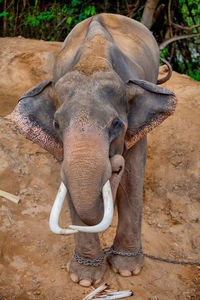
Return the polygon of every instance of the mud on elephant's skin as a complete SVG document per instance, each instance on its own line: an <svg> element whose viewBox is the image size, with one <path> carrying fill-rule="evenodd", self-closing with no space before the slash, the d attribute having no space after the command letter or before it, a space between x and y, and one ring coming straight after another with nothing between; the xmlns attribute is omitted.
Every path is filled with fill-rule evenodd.
<svg viewBox="0 0 200 300"><path fill-rule="evenodd" d="M177 97L172 92L156 85L157 81L159 61L159 49L151 33L141 24L136 21L123 16L108 14L101 14L88 19L77 25L67 37L55 61L52 79L44 81L22 95L16 108L9 118L15 121L20 131L26 134L27 138L37 143L50 152L62 162L61 173L61 179L67 189L67 196L73 225L81 225L89 229L100 222L105 212L102 196L102 190L105 184L110 181L113 198L116 202L119 216L116 236L114 240L114 249L127 252L138 251L141 247L141 222L144 172L146 156L146 134L174 112ZM74 282L78 282L85 287L102 278L106 268L106 262L104 258L98 266L90 266L80 263L77 257L73 257L68 266L71 278ZM97 259L103 256L98 234L79 231L74 235L75 243L75 252L79 257L87 259ZM143 264L143 258L142 254L130 257L110 254L108 260L113 270L124 276L138 274Z"/></svg>

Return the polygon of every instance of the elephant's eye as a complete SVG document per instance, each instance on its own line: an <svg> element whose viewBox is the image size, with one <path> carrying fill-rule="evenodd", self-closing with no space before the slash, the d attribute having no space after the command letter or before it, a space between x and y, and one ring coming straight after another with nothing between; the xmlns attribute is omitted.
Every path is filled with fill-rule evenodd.
<svg viewBox="0 0 200 300"><path fill-rule="evenodd" d="M117 117L115 118L114 118L111 124L112 127L115 128L123 128L123 124L121 120Z"/></svg>
<svg viewBox="0 0 200 300"><path fill-rule="evenodd" d="M59 125L58 121L56 120L54 120L53 123L54 128L58 130L60 126Z"/></svg>
<svg viewBox="0 0 200 300"><path fill-rule="evenodd" d="M121 122L120 118L116 117L112 120L112 122L109 129L109 136L111 141L116 137L118 136L121 131L124 127L124 125L122 121Z"/></svg>

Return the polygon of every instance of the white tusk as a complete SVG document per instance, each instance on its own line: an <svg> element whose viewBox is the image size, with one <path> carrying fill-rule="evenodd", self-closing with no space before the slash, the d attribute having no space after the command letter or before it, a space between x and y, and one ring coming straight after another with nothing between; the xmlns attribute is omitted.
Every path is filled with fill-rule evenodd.
<svg viewBox="0 0 200 300"><path fill-rule="evenodd" d="M102 220L99 224L92 226L83 226L69 225L70 229L66 229L59 227L58 222L61 211L63 204L67 191L66 187L65 187L64 183L61 183L55 200L50 214L49 225L52 232L58 234L72 234L78 232L78 231L83 232L92 232L90 233L100 232L106 230L110 225L112 221L113 215L114 210L113 203L112 193L109 180L108 180L103 187L102 192L103 192L104 208L104 215Z"/></svg>
<svg viewBox="0 0 200 300"><path fill-rule="evenodd" d="M64 229L59 227L58 222L60 214L63 204L67 191L66 187L65 187L64 183L61 183L55 200L50 214L49 225L52 232L58 234L70 234L75 233L78 231L76 230L68 229Z"/></svg>
<svg viewBox="0 0 200 300"><path fill-rule="evenodd" d="M92 232L90 233L100 232L106 230L110 225L112 221L114 209L112 194L111 188L109 180L108 180L103 187L102 192L103 192L104 208L104 215L102 220L99 224L92 226L82 226L70 225L69 228L83 232Z"/></svg>

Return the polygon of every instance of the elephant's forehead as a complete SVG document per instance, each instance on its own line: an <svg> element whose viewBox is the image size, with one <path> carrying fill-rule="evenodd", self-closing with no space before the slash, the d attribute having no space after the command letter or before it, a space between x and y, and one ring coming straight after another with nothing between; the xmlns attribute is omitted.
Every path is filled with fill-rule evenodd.
<svg viewBox="0 0 200 300"><path fill-rule="evenodd" d="M114 71L104 72L97 72L90 76L89 77L79 73L79 72L75 71L67 74L60 79L55 85L55 91L61 103L67 101L74 100L78 97L82 98L82 100L90 98L94 100L100 97L103 99L111 100L112 97L118 98L124 96L125 92L125 88L124 84L119 77Z"/></svg>
<svg viewBox="0 0 200 300"><path fill-rule="evenodd" d="M80 100L79 94L78 97L72 101L65 101L56 113L56 114L60 121L66 123L67 121L68 126L76 127L80 125L83 127L91 128L95 127L102 128L106 127L113 118L117 116L117 112L115 108L111 105L105 102L104 102L103 106L100 99L95 100L90 97L82 96Z"/></svg>

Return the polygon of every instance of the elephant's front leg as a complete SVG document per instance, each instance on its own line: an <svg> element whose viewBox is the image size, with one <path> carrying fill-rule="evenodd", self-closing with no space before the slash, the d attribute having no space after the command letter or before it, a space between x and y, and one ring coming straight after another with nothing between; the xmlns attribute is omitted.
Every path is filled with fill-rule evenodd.
<svg viewBox="0 0 200 300"><path fill-rule="evenodd" d="M68 270L70 274L71 280L83 286L89 286L94 283L98 283L104 275L106 268L105 257L102 249L100 243L99 238L97 233L82 233L82 232L74 234L75 245L74 254L72 258L68 264ZM71 214L72 224L81 225L85 225L80 219L75 210L71 201L70 201L69 205Z"/></svg>
<svg viewBox="0 0 200 300"><path fill-rule="evenodd" d="M141 140L133 147L124 154L125 162L125 169L118 190L117 196L118 218L119 218L116 236L114 242L114 249L117 253L109 256L109 262L111 265L114 272L118 272L123 276L137 275L143 266L144 258L142 254L134 255L134 252L138 252L141 248L142 245L141 240L141 227L142 213L143 191L144 175L146 156L146 138ZM127 253L132 254L132 256L128 256Z"/></svg>

